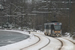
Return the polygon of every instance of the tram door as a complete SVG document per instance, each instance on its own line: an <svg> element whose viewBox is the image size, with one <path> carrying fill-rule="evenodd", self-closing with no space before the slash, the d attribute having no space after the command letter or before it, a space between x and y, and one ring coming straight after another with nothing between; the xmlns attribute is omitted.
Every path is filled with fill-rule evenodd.
<svg viewBox="0 0 75 50"><path fill-rule="evenodd" d="M52 23L51 28L51 35L54 29L54 25Z"/></svg>

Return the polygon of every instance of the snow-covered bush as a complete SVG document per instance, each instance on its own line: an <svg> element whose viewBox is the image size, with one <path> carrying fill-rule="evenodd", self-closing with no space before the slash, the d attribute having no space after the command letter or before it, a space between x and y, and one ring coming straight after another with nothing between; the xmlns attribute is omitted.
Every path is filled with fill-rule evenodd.
<svg viewBox="0 0 75 50"><path fill-rule="evenodd" d="M70 37L70 33L67 32L66 31L65 36Z"/></svg>

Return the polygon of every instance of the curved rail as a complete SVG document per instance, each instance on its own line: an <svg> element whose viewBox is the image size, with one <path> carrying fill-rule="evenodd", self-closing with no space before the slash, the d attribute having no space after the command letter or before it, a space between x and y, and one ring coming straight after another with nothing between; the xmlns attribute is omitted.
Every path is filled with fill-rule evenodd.
<svg viewBox="0 0 75 50"><path fill-rule="evenodd" d="M39 36L35 35L33 35L39 38L39 40L35 43L28 46L21 49L19 50L22 50L28 48L37 44L41 41L41 38ZM39 50L43 49L45 47L50 43L50 39L46 37L48 40L47 44L46 44L38 49Z"/></svg>
<svg viewBox="0 0 75 50"><path fill-rule="evenodd" d="M56 40L59 40L61 43L61 47L57 50L61 50L63 46L63 42L59 39Z"/></svg>
<svg viewBox="0 0 75 50"><path fill-rule="evenodd" d="M64 45L66 45L63 43L65 42L60 39L58 39L61 43L61 47L57 50L61 50ZM64 39L63 37L63 39L68 41L74 44L75 46L75 43L72 41L68 39Z"/></svg>
<svg viewBox="0 0 75 50"><path fill-rule="evenodd" d="M38 36L34 35L34 36L38 37L39 40L33 44L30 45L19 50L22 50L31 46L35 45L36 44L41 40Z"/></svg>
<svg viewBox="0 0 75 50"><path fill-rule="evenodd" d="M65 39L69 41L75 45L75 42L72 41L68 39Z"/></svg>
<svg viewBox="0 0 75 50"><path fill-rule="evenodd" d="M37 44L42 40L41 37L36 35L33 35L38 38L38 41L28 46L21 49L20 50L28 49L28 48ZM50 40L47 36L46 39L49 41L45 42L47 43L42 46L38 48L38 50L42 50L43 49L50 44ZM65 42L58 38L54 38L56 39L61 43L60 48L57 49L60 50L61 50L64 45L66 45L63 43ZM75 44L75 43L70 40L62 38L65 40L67 40L74 44ZM44 41L42 41L42 42L43 42Z"/></svg>
<svg viewBox="0 0 75 50"><path fill-rule="evenodd" d="M48 45L49 45L50 41L50 39L48 37L49 42L38 50L41 50L42 49Z"/></svg>

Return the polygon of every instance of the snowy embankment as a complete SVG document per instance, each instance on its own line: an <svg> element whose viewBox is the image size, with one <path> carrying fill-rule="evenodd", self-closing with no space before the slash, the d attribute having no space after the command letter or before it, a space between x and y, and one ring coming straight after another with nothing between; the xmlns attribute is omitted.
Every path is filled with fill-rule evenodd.
<svg viewBox="0 0 75 50"><path fill-rule="evenodd" d="M33 41L37 39L36 37L35 39L33 35L29 35L29 33L27 32L15 30L2 30L0 31L5 31L18 32L24 34L26 34L30 36L29 38L16 43L7 45L5 46L0 47L0 50L20 50L20 49L25 47L27 45L29 45L27 44L31 42L29 41ZM26 45L25 46L25 44L26 44Z"/></svg>

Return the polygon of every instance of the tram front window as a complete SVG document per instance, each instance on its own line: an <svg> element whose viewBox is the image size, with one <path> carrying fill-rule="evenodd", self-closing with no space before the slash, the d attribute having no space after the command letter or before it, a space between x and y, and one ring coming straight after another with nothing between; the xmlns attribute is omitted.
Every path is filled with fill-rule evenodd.
<svg viewBox="0 0 75 50"><path fill-rule="evenodd" d="M54 25L54 29L57 30L61 30L61 25Z"/></svg>

